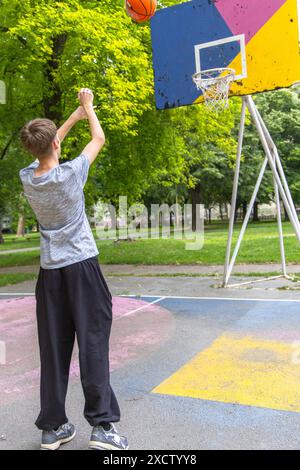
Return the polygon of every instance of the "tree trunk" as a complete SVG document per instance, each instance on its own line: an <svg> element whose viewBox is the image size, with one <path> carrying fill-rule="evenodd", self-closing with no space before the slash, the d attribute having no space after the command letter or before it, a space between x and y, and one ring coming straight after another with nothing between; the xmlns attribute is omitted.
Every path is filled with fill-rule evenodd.
<svg viewBox="0 0 300 470"><path fill-rule="evenodd" d="M236 205L234 218L234 222L236 223L238 218L238 214L239 208L237 204Z"/></svg>
<svg viewBox="0 0 300 470"><path fill-rule="evenodd" d="M225 205L225 209L226 219L228 220L229 219L228 204L227 202Z"/></svg>
<svg viewBox="0 0 300 470"><path fill-rule="evenodd" d="M117 223L116 212L114 208L110 203L108 206L108 207L110 215L111 221L111 229L117 229Z"/></svg>
<svg viewBox="0 0 300 470"><path fill-rule="evenodd" d="M220 202L219 206L219 210L220 218L223 222L223 214L222 205Z"/></svg>
<svg viewBox="0 0 300 470"><path fill-rule="evenodd" d="M3 244L4 242L4 240L2 232L2 228L3 226L2 221L2 217L0 214L0 244Z"/></svg>
<svg viewBox="0 0 300 470"><path fill-rule="evenodd" d="M253 220L254 222L258 222L259 221L258 212L258 202L256 202L254 203L253 212Z"/></svg>
<svg viewBox="0 0 300 470"><path fill-rule="evenodd" d="M283 205L284 209L285 221L289 221L289 218L288 213L284 204Z"/></svg>
<svg viewBox="0 0 300 470"><path fill-rule="evenodd" d="M197 220L200 216L197 210L197 205L200 204L200 188L199 186L197 187L189 190L190 200L191 198L192 210L192 230L194 233L197 229L197 224L199 227L199 223L197 223Z"/></svg>
<svg viewBox="0 0 300 470"><path fill-rule="evenodd" d="M52 54L50 58L44 67L43 74L45 82L45 86L43 96L43 103L45 116L49 119L56 121L57 124L61 122L62 118L62 114L61 101L62 93L58 84L56 81L55 76L58 70L61 56L64 50L67 38L67 33L63 33L53 38L53 47Z"/></svg>
<svg viewBox="0 0 300 470"><path fill-rule="evenodd" d="M19 217L18 221L17 232L16 236L19 237L23 237L25 234L25 218L24 214L20 214Z"/></svg>
<svg viewBox="0 0 300 470"><path fill-rule="evenodd" d="M243 201L242 206L242 215L244 221L247 212L248 204L246 201Z"/></svg>
<svg viewBox="0 0 300 470"><path fill-rule="evenodd" d="M178 198L176 194L176 199L175 203L176 201L175 208L175 223L176 227L179 227L180 220L179 219L178 203Z"/></svg>

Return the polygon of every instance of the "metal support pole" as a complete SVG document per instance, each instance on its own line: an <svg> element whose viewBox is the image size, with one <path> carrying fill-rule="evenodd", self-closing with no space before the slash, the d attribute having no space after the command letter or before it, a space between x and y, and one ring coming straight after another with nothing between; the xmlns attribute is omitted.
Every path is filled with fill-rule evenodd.
<svg viewBox="0 0 300 470"><path fill-rule="evenodd" d="M298 226L298 230L299 236L297 237L300 242L300 223L292 197L284 172L280 158L277 149L275 149L274 153L277 166L280 176L283 182L284 187L287 195L287 197L290 203L290 206L294 215L294 219L297 226Z"/></svg>
<svg viewBox="0 0 300 470"><path fill-rule="evenodd" d="M280 250L281 258L282 270L283 274L285 277L287 276L286 263L285 251L283 233L282 224L281 209L279 192L277 184L275 179L273 176L274 185L274 189L275 199L277 211L277 219L279 236ZM276 167L276 159L274 154L274 163Z"/></svg>
<svg viewBox="0 0 300 470"><path fill-rule="evenodd" d="M256 112L256 107L253 100L252 96L247 96L246 99L248 108L252 117L258 132L259 136L267 157L269 165L272 171L279 190L280 194L289 217L291 223L294 229L296 236L300 242L300 233L298 229L298 225L294 219L293 212L291 208L276 168L273 161L272 154L269 147L262 127L260 121Z"/></svg>
<svg viewBox="0 0 300 470"><path fill-rule="evenodd" d="M237 198L239 177L240 171L240 166L242 150L244 134L245 123L246 109L246 101L243 97L239 131L238 142L237 155L235 172L234 176L233 189L231 203L230 213L229 230L226 251L226 256L225 261L223 283L223 287L226 286L231 273L228 274L231 250L234 225L236 205Z"/></svg>
<svg viewBox="0 0 300 470"><path fill-rule="evenodd" d="M286 267L284 243L282 225L280 196L288 214L291 223L298 239L300 242L300 224L284 172L276 146L251 96L247 96L243 98L243 103L239 134L236 169L234 179L229 229L224 270L223 287L227 286L241 245L261 183L268 163L272 171L274 183L280 246L283 276L288 277ZM246 107L248 108L259 135L266 156L259 174L248 208L234 251L230 259L237 196L241 157L244 132Z"/></svg>
<svg viewBox="0 0 300 470"><path fill-rule="evenodd" d="M222 286L227 286L229 280L240 248L242 240L248 224L251 214L252 209L254 205L262 180L267 167L268 161L267 157L266 157L261 168L250 202L248 206L247 212L245 216L239 236L228 268L226 278Z"/></svg>
<svg viewBox="0 0 300 470"><path fill-rule="evenodd" d="M273 174L274 192L276 207L278 228L280 249L282 269L283 276L287 278L286 262L284 242L282 223L281 210L280 197L278 187L274 176ZM278 156L277 149L273 140L257 108L256 109L256 113L258 117L270 149L273 157L274 165L277 172L277 167L276 152ZM293 202L292 204L293 208L294 206ZM287 197L288 199L288 195L286 193Z"/></svg>
<svg viewBox="0 0 300 470"><path fill-rule="evenodd" d="M275 158L275 164L282 181L284 189L292 211L296 225L298 226L298 230L300 234L300 223L298 217L292 197L286 178L278 152L277 148L259 112L256 107L256 111L258 116L265 135L270 144L272 152Z"/></svg>

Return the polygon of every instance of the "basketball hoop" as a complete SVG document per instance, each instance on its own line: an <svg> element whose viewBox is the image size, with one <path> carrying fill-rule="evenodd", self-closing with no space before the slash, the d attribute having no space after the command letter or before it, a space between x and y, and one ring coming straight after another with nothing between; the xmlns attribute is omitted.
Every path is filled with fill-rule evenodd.
<svg viewBox="0 0 300 470"><path fill-rule="evenodd" d="M204 70L193 75L192 78L198 89L202 91L206 106L212 110L217 111L217 112L227 108L228 106L228 97L230 89L231 84L235 78L235 70L230 68L216 68L214 69Z"/></svg>

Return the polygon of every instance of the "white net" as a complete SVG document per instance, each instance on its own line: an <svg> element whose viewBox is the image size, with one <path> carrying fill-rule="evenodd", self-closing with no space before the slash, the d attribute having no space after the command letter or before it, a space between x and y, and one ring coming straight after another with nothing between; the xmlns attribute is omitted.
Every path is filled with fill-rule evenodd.
<svg viewBox="0 0 300 470"><path fill-rule="evenodd" d="M194 74L192 78L198 89L202 91L205 102L208 108L214 111L218 112L223 110L228 107L228 96L230 89L231 84L235 78L235 70L228 68L217 68L215 69L205 70L198 73Z"/></svg>

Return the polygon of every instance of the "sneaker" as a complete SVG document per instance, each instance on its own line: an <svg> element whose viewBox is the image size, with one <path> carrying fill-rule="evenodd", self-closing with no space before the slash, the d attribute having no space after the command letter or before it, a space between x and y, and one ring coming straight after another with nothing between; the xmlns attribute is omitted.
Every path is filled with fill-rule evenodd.
<svg viewBox="0 0 300 470"><path fill-rule="evenodd" d="M89 445L89 449L100 450L128 450L129 446L126 437L119 435L114 425L111 422L110 427L107 431L100 425L93 428Z"/></svg>
<svg viewBox="0 0 300 470"><path fill-rule="evenodd" d="M62 425L56 430L46 431L42 431L42 437L41 450L57 450L61 445L71 441L75 437L76 433L75 426L70 423L66 423Z"/></svg>

